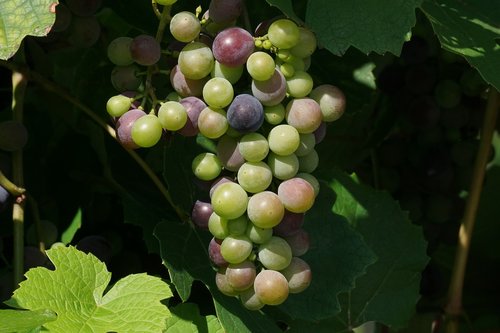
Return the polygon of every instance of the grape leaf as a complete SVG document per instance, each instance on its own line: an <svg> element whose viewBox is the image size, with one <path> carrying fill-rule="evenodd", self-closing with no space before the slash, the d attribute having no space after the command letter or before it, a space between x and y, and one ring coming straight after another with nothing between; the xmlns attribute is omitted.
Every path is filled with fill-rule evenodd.
<svg viewBox="0 0 500 333"><path fill-rule="evenodd" d="M161 256L168 269L172 281L183 300L189 297L193 281L200 280L205 284L212 294L218 319L226 332L241 332L272 333L281 331L269 317L259 312L246 310L236 298L226 296L219 292L215 284L215 272L210 263L207 251L208 239L204 239L189 225L174 221L167 221L159 224L155 229L154 234L160 242Z"/></svg>
<svg viewBox="0 0 500 333"><path fill-rule="evenodd" d="M269 4L278 8L285 14L290 18L296 21L297 22L301 22L301 21L297 16L294 11L293 5L291 0L266 0Z"/></svg>
<svg viewBox="0 0 500 333"><path fill-rule="evenodd" d="M316 321L332 316L340 312L340 305L337 299L338 294L354 288L355 279L365 273L366 267L376 262L376 257L358 233L350 226L343 217L332 213L332 206L335 201L334 193L327 186L323 185L312 209L308 211L305 217L304 228L309 234L311 242L311 248L302 258L310 265L313 273L313 278L310 286L302 293L291 295L280 308L292 318Z"/></svg>
<svg viewBox="0 0 500 333"><path fill-rule="evenodd" d="M54 272L41 266L30 270L26 274L27 280L23 281L7 304L15 307L32 310L49 309L58 314L57 320L44 325L49 331L60 332L131 332L135 331L148 332L158 332L165 328L166 319L170 316L169 309L159 302L172 296L169 286L159 278L150 276L146 274L133 274L121 279L103 295L111 279L111 274L107 270L105 264L91 254L86 254L71 246L54 248L47 251L47 255L55 266Z"/></svg>
<svg viewBox="0 0 500 333"><path fill-rule="evenodd" d="M201 316L197 305L193 303L182 303L170 309L173 316L167 319L167 328L165 333L190 333L188 332L197 333L223 333L224 331L220 323L216 317L212 315L206 316Z"/></svg>
<svg viewBox="0 0 500 333"><path fill-rule="evenodd" d="M443 48L450 51L464 56L471 65L477 69L486 82L491 84L500 91L500 29L499 25L500 21L500 10L497 3L496 10L491 10L489 6L481 1L425 0L422 5L422 9L430 21L438 37Z"/></svg>
<svg viewBox="0 0 500 333"><path fill-rule="evenodd" d="M342 312L339 316L350 327L354 327L368 321L377 321L393 327L403 327L414 313L416 303L419 298L420 275L428 261L426 250L427 245L420 227L411 224L406 213L401 210L398 203L392 199L388 193L376 190L357 183L350 177L340 172L334 172L331 184L332 189L337 193L337 199L333 208L334 213L345 216L349 221L363 236L366 242L379 258L377 262L367 268L367 273L356 280L356 288L341 296Z"/></svg>
<svg viewBox="0 0 500 333"><path fill-rule="evenodd" d="M24 332L28 332L41 326L49 322L57 319L57 315L52 311L46 309L33 311L17 310L5 309L7 310L0 310L0 323L2 323L0 327L0 333Z"/></svg>
<svg viewBox="0 0 500 333"><path fill-rule="evenodd" d="M309 1L306 14L306 23L316 34L320 45L322 45L334 54L341 55L352 45L366 54L373 52L382 54L388 51L394 54L399 55L407 34L416 23L415 10L423 0L355 0L346 2L341 0L316 0Z"/></svg>
<svg viewBox="0 0 500 333"><path fill-rule="evenodd" d="M45 36L50 30L55 21L55 5L58 1L50 0L18 0L14 1L8 0L0 0L0 59L6 60L13 56L18 49L24 37L28 35L37 36Z"/></svg>

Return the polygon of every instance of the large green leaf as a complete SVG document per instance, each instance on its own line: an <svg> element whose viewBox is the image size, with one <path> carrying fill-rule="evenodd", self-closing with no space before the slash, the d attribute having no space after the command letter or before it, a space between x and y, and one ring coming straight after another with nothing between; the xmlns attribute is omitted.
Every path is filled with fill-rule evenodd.
<svg viewBox="0 0 500 333"><path fill-rule="evenodd" d="M500 46L498 42L500 39L500 12L498 2L493 7L489 1L476 1L466 0L462 1L446 0L426 0L422 5L423 10L429 19L443 47L450 51L464 56L471 65L477 68L479 72L486 81L491 84L498 90L500 90Z"/></svg>
<svg viewBox="0 0 500 333"><path fill-rule="evenodd" d="M5 310L0 310L0 333L6 333L19 332L23 333L28 332L41 326L49 322L57 319L57 315L53 311L47 310L26 311L22 310L12 310L9 309Z"/></svg>
<svg viewBox="0 0 500 333"><path fill-rule="evenodd" d="M340 312L341 308L337 298L337 294L353 289L357 278L366 272L366 267L376 262L376 257L361 237L347 222L343 217L332 213L332 207L335 200L334 194L330 188L323 186L312 209L306 213L304 227L310 235L311 247L307 254L302 257L311 267L313 278L312 282L308 289L299 294L291 295L280 308L292 318L316 321L332 316Z"/></svg>
<svg viewBox="0 0 500 333"><path fill-rule="evenodd" d="M53 4L57 4L57 1L51 0L0 0L0 59L6 60L13 56L18 49L24 37L28 35L37 36L45 36L50 30L55 20L55 12Z"/></svg>
<svg viewBox="0 0 500 333"><path fill-rule="evenodd" d="M156 228L154 233L160 242L161 256L168 269L173 282L182 299L189 297L191 286L194 280L200 280L205 284L212 294L217 315L223 328L228 332L258 332L267 333L280 332L273 320L259 312L246 310L236 298L226 296L219 292L215 284L215 272L210 263L207 251L208 239L202 240L196 231L189 225L174 221L167 221L159 224Z"/></svg>
<svg viewBox="0 0 500 333"><path fill-rule="evenodd" d="M159 278L143 274L133 274L121 279L103 295L112 276L107 270L105 264L91 254L86 254L73 247L57 247L47 251L47 255L55 266L55 271L40 267L29 270L26 274L27 280L21 283L8 304L20 308L32 310L49 309L57 313L57 320L48 323L44 326L50 331L57 332L131 332L135 331L148 332L158 332L165 328L166 319L170 316L169 309L159 301L173 296L169 286Z"/></svg>
<svg viewBox="0 0 500 333"><path fill-rule="evenodd" d="M214 315L204 316L200 315L197 305L193 303L182 303L170 309L173 316L167 319L167 328L165 333L208 333L222 333L224 332L218 319Z"/></svg>
<svg viewBox="0 0 500 333"><path fill-rule="evenodd" d="M334 0L309 0L306 16L306 23L316 33L319 43L336 55L342 55L351 45L365 53L375 52L381 54L388 52L398 55L405 40L406 35L416 23L415 10L423 0L354 0L350 1Z"/></svg>
<svg viewBox="0 0 500 333"><path fill-rule="evenodd" d="M291 0L266 0L269 4L278 8L289 17L296 21L300 21L300 20L296 15L294 11L293 5Z"/></svg>
<svg viewBox="0 0 500 333"><path fill-rule="evenodd" d="M356 280L356 288L341 296L342 312L338 317L349 327L355 327L367 321L377 321L393 327L403 327L414 313L416 303L420 296L419 291L421 274L428 261L426 250L427 245L424 239L421 228L411 224L406 213L401 210L398 203L392 199L388 193L375 190L366 186L358 184L354 179L340 172L335 172L331 185L338 197L332 210L338 214L345 216L349 221L362 235L367 244L375 253L379 259L376 263L367 268L367 273Z"/></svg>

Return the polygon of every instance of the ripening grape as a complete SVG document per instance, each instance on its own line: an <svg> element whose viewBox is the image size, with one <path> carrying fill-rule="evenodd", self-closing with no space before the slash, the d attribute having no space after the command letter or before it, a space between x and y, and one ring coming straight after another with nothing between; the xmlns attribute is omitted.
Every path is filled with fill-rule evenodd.
<svg viewBox="0 0 500 333"><path fill-rule="evenodd" d="M196 226L203 229L208 229L208 223L210 216L213 212L213 211L212 207L210 203L198 200L196 200L191 213L191 219Z"/></svg>
<svg viewBox="0 0 500 333"><path fill-rule="evenodd" d="M185 126L179 130L179 134L186 136L195 136L199 132L198 127L198 121L199 115L202 110L206 108L206 104L200 99L192 96L184 98L179 101L185 108L188 116Z"/></svg>
<svg viewBox="0 0 500 333"><path fill-rule="evenodd" d="M291 235L289 235L284 238L289 245L291 249L293 256L301 256L305 254L309 250L310 242L309 234L303 229L299 229L299 230Z"/></svg>
<svg viewBox="0 0 500 333"><path fill-rule="evenodd" d="M284 206L277 194L270 191L263 191L252 196L248 202L247 213L250 220L255 226L262 228L272 228L280 223L284 216Z"/></svg>
<svg viewBox="0 0 500 333"><path fill-rule="evenodd" d="M131 132L132 140L140 147L148 148L154 146L160 139L163 133L163 129L161 125L160 121L157 116L150 114L140 118L136 120L132 126Z"/></svg>
<svg viewBox="0 0 500 333"><path fill-rule="evenodd" d="M131 134L132 126L136 120L146 115L145 111L138 109L132 109L123 114L117 121L115 125L117 138L121 145L129 149L135 149L139 147L133 140Z"/></svg>
<svg viewBox="0 0 500 333"><path fill-rule="evenodd" d="M5 188L0 185L0 211L4 208L10 196L10 194Z"/></svg>
<svg viewBox="0 0 500 333"><path fill-rule="evenodd" d="M273 45L280 49L289 49L294 47L299 42L300 38L300 32L298 26L292 21L288 19L280 19L275 21L269 26L268 33L268 37Z"/></svg>
<svg viewBox="0 0 500 333"><path fill-rule="evenodd" d="M222 169L222 166L220 161L216 155L212 153L201 153L194 158L192 162L192 168L193 172L198 179L205 180L212 180L219 176Z"/></svg>
<svg viewBox="0 0 500 333"><path fill-rule="evenodd" d="M201 29L201 25L199 19L192 13L187 11L183 11L178 13L173 16L170 22L170 31L173 37L178 41L187 43L192 41L197 38L200 33Z"/></svg>
<svg viewBox="0 0 500 333"><path fill-rule="evenodd" d="M228 296L235 296L239 294L239 292L235 291L229 284L225 273L226 269L226 267L221 267L223 268L220 268L215 277L216 285L219 291Z"/></svg>
<svg viewBox="0 0 500 333"><path fill-rule="evenodd" d="M130 45L130 51L131 55L135 62L139 64L144 66L148 66L156 64L159 60L161 56L161 48L159 42L152 36L143 34L135 37L132 41Z"/></svg>
<svg viewBox="0 0 500 333"><path fill-rule="evenodd" d="M280 271L288 281L289 291L291 293L299 293L305 290L310 284L312 279L312 275L310 267L305 261L297 257L293 257L289 266L283 270Z"/></svg>
<svg viewBox="0 0 500 333"><path fill-rule="evenodd" d="M173 101L167 101L169 102L162 103L158 111L158 118L160 122L162 127L166 130L172 131L176 131L184 127L187 121L188 115L185 107L181 103Z"/></svg>
<svg viewBox="0 0 500 333"><path fill-rule="evenodd" d="M217 155L221 161L222 164L226 170L237 172L245 161L239 150L238 145L239 145L237 140L227 135L223 135L219 140L217 144Z"/></svg>
<svg viewBox="0 0 500 333"><path fill-rule="evenodd" d="M245 290L249 288L253 285L254 280L256 276L256 268L253 262L246 260L242 262L237 264L229 264L226 270L226 275L227 281L232 288L237 291L241 291Z"/></svg>
<svg viewBox="0 0 500 333"><path fill-rule="evenodd" d="M244 29L237 27L232 27L224 30L217 34L214 40L212 48L215 59L226 66L233 67L244 65L248 58L252 53L254 49L254 41L252 35Z"/></svg>
<svg viewBox="0 0 500 333"><path fill-rule="evenodd" d="M299 146L300 142L300 136L298 132L294 127L289 125L284 124L273 127L268 136L269 149L274 153L278 155L284 156L289 155L295 152Z"/></svg>
<svg viewBox="0 0 500 333"><path fill-rule="evenodd" d="M308 133L306 134L300 134L300 140L299 145L295 152L295 153L299 158L308 154L314 149L316 143L316 139L314 134L312 133Z"/></svg>
<svg viewBox="0 0 500 333"><path fill-rule="evenodd" d="M235 84L240 79L242 75L244 70L244 66L242 65L231 67L224 65L217 61L215 61L214 66L211 72L211 77L213 78L217 77L224 78L230 82L231 84Z"/></svg>
<svg viewBox="0 0 500 333"><path fill-rule="evenodd" d="M226 117L226 113L223 109L217 108L207 107L200 112L198 119L198 128L199 132L208 138L215 139L220 137L225 134L228 128L228 120Z"/></svg>
<svg viewBox="0 0 500 333"><path fill-rule="evenodd" d="M137 75L139 68L135 65L130 65L126 66L116 66L113 70L111 74L111 82L113 86L116 90L120 92L129 91L134 91L138 89L142 82L142 81Z"/></svg>
<svg viewBox="0 0 500 333"><path fill-rule="evenodd" d="M290 264L292 257L292 250L290 246L286 240L280 237L272 236L270 240L260 245L258 249L258 257L263 266L269 269L277 270L281 270L285 268Z"/></svg>
<svg viewBox="0 0 500 333"><path fill-rule="evenodd" d="M295 213L303 213L310 209L314 203L315 195L313 187L305 180L301 178L293 178L283 181L278 187L278 195L284 206L288 210Z"/></svg>
<svg viewBox="0 0 500 333"><path fill-rule="evenodd" d="M257 162L261 161L268 155L269 149L269 145L267 139L263 135L259 133L253 132L254 133L249 133L240 138L238 146L239 151L241 155L246 161L251 162Z"/></svg>
<svg viewBox="0 0 500 333"><path fill-rule="evenodd" d="M288 124L296 128L299 133L311 133L315 131L320 125L323 117L319 104L310 98L301 98L297 99L294 99L289 102L286 107L286 120Z"/></svg>
<svg viewBox="0 0 500 333"><path fill-rule="evenodd" d="M209 197L211 198L215 189L220 185L224 183L230 182L234 182L232 179L226 176L222 176L214 180L211 184L209 191Z"/></svg>
<svg viewBox="0 0 500 333"><path fill-rule="evenodd" d="M272 76L269 80L263 81L257 81L253 80L251 86L253 96L259 100L264 106L273 106L278 104L282 102L286 96L287 88L286 82L285 78L282 73L276 70Z"/></svg>
<svg viewBox="0 0 500 333"><path fill-rule="evenodd" d="M222 240L214 238L212 238L209 244L208 251L210 260L217 266L220 267L225 267L229 264L228 263L222 256L220 252L220 245L222 242Z"/></svg>
<svg viewBox="0 0 500 333"><path fill-rule="evenodd" d="M172 86L179 95L186 98L193 97L201 97L204 85L205 85L209 78L208 77L195 80L187 78L181 71L178 64L171 69L170 75L170 82Z"/></svg>
<svg viewBox="0 0 500 333"><path fill-rule="evenodd" d="M264 304L269 305L278 305L284 302L288 298L289 292L288 282L286 278L280 272L273 270L268 269L260 271L257 275L254 282L254 289L255 293L260 301Z"/></svg>
<svg viewBox="0 0 500 333"><path fill-rule="evenodd" d="M258 129L262 125L264 118L264 113L262 104L253 96L248 94L241 94L236 96L230 105L227 112L227 121L232 128L242 133L252 132Z"/></svg>
<svg viewBox="0 0 500 333"><path fill-rule="evenodd" d="M214 56L210 48L201 42L191 42L184 47L180 53L178 60L179 68L186 78L194 80L202 79L210 74L214 65Z"/></svg>
<svg viewBox="0 0 500 333"><path fill-rule="evenodd" d="M9 120L0 122L0 149L11 152L20 150L25 146L28 140L28 132L25 126L21 122L14 120Z"/></svg>
<svg viewBox="0 0 500 333"><path fill-rule="evenodd" d="M306 58L312 55L316 49L317 45L317 41L315 36L312 31L302 27L299 27L299 40L295 46L290 49L291 54L299 58Z"/></svg>
<svg viewBox="0 0 500 333"><path fill-rule="evenodd" d="M230 235L223 240L221 244L221 253L223 257L228 263L233 264L237 264L242 262L246 260L251 253L253 247L252 243L249 238L243 235L235 236L237 235Z"/></svg>
<svg viewBox="0 0 500 333"><path fill-rule="evenodd" d="M130 51L130 46L133 39L129 37L125 37L121 36L111 41L107 48L107 55L110 61L114 64L118 66L127 66L133 64L134 60Z"/></svg>
<svg viewBox="0 0 500 333"><path fill-rule="evenodd" d="M292 235L300 230L304 222L304 213L295 213L285 210L283 218L278 225L273 228L274 234L278 236L285 237Z"/></svg>
<svg viewBox="0 0 500 333"><path fill-rule="evenodd" d="M327 131L326 123L323 121L317 129L313 132L315 139L316 144L318 144L323 141L326 136L326 129Z"/></svg>
<svg viewBox="0 0 500 333"><path fill-rule="evenodd" d="M254 288L250 288L238 294L243 306L249 310L255 311L260 309L265 305L259 299L255 292Z"/></svg>
<svg viewBox="0 0 500 333"><path fill-rule="evenodd" d="M305 180L309 183L310 183L314 190L315 196L317 196L319 192L320 188L320 184L316 177L315 178L312 174L304 172L300 172L298 173L297 173L296 177L301 178ZM299 163L300 165L300 160Z"/></svg>
<svg viewBox="0 0 500 333"><path fill-rule="evenodd" d="M345 110L346 104L345 96L343 92L337 87L332 85L325 84L317 87L312 90L309 96L319 104L323 117L323 121L327 122L331 122L336 120L340 118L343 114Z"/></svg>
<svg viewBox="0 0 500 333"><path fill-rule="evenodd" d="M272 172L273 176L281 180L289 179L293 177L297 174L299 167L299 161L296 155L292 154L283 156L275 154L270 152L267 159L267 162Z"/></svg>

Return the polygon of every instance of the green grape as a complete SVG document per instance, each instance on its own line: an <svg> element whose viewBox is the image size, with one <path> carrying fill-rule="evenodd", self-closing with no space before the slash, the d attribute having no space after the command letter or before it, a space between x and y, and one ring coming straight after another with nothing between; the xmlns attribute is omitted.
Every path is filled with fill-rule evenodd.
<svg viewBox="0 0 500 333"><path fill-rule="evenodd" d="M226 116L226 112L222 109L218 108L208 107L203 109L198 118L198 126L199 132L208 138L215 139L220 137L225 134L229 126Z"/></svg>
<svg viewBox="0 0 500 333"><path fill-rule="evenodd" d="M229 236L229 221L226 219L221 217L214 212L209 216L208 227L209 231L215 238L219 239L223 239Z"/></svg>
<svg viewBox="0 0 500 333"><path fill-rule="evenodd" d="M251 54L247 60L246 65L247 70L250 75L254 80L263 81L269 80L273 76L275 69L276 64L275 64L274 60L270 55L262 51L258 51Z"/></svg>
<svg viewBox="0 0 500 333"><path fill-rule="evenodd" d="M225 78L216 77L211 79L206 83L203 88L203 98L206 103L211 107L216 108L223 108L229 105L233 99L234 95L233 85Z"/></svg>
<svg viewBox="0 0 500 333"><path fill-rule="evenodd" d="M264 159L268 155L269 149L269 145L267 140L262 134L253 132L245 135L240 139L238 148L240 153L246 161L251 162L258 162Z"/></svg>
<svg viewBox="0 0 500 333"><path fill-rule="evenodd" d="M268 188L272 181L272 173L269 167L265 162L260 161L258 162L245 162L239 169L237 174L238 182L244 190L250 193L257 193L263 191Z"/></svg>
<svg viewBox="0 0 500 333"><path fill-rule="evenodd" d="M216 274L215 279L216 285L219 291L223 293L224 295L229 296L235 296L239 294L239 292L235 290L229 285L226 274L226 267L222 267Z"/></svg>
<svg viewBox="0 0 500 333"><path fill-rule="evenodd" d="M215 154L211 153L201 153L194 158L192 162L192 168L193 172L198 179L204 180L209 181L207 180L212 180L219 176L222 169L222 165L219 159Z"/></svg>
<svg viewBox="0 0 500 333"><path fill-rule="evenodd" d="M317 152L313 149L309 154L299 157L298 156L299 162L299 170L300 172L311 173L316 169L319 163L319 157Z"/></svg>
<svg viewBox="0 0 500 333"><path fill-rule="evenodd" d="M246 192L238 183L228 182L218 185L213 191L211 199L212 208L218 215L228 219L236 219L245 213L248 202L248 196Z"/></svg>
<svg viewBox="0 0 500 333"><path fill-rule="evenodd" d="M317 41L315 36L313 32L303 27L299 27L299 41L294 47L290 49L291 54L299 58L304 58L308 57L312 55L316 49L317 45Z"/></svg>
<svg viewBox="0 0 500 333"><path fill-rule="evenodd" d="M262 244L268 241L269 241L273 234L273 229L271 228L261 228L252 223L248 223L245 235L254 243L257 244Z"/></svg>
<svg viewBox="0 0 500 333"><path fill-rule="evenodd" d="M232 235L242 235L246 232L248 224L250 224L247 216L245 214L235 219L229 220L228 223L229 234Z"/></svg>
<svg viewBox="0 0 500 333"><path fill-rule="evenodd" d="M210 74L214 65L214 58L211 49L201 42L191 42L183 48L179 55L178 62L180 70L187 79L198 80L203 78Z"/></svg>
<svg viewBox="0 0 500 333"><path fill-rule="evenodd" d="M242 292L239 294L240 302L241 300L243 306L249 310L254 311L261 309L264 305L259 299L255 292L254 288L250 288Z"/></svg>
<svg viewBox="0 0 500 333"><path fill-rule="evenodd" d="M283 204L276 193L269 191L265 191L256 194L251 197L248 202L247 212L249 220L256 226L262 228L271 228L279 224L282 219L283 219L285 211Z"/></svg>
<svg viewBox="0 0 500 333"><path fill-rule="evenodd" d="M283 124L275 127L270 131L268 137L269 149L274 153L281 156L285 156L294 153L299 146L300 142L300 136L298 131L293 127L289 125Z"/></svg>
<svg viewBox="0 0 500 333"><path fill-rule="evenodd" d="M230 67L220 63L221 62L215 61L214 67L213 68L211 72L211 77L213 78L217 77L224 78L230 82L231 84L235 84L241 77L243 73L244 69L244 65L240 65L235 67Z"/></svg>
<svg viewBox="0 0 500 333"><path fill-rule="evenodd" d="M295 73L299 71L304 72L306 71L306 67L304 59L296 57L297 56L292 55L290 56L289 56L285 62L286 63L294 68L294 73Z"/></svg>
<svg viewBox="0 0 500 333"><path fill-rule="evenodd" d="M268 166L269 166L272 172L273 176L281 180L289 179L293 177L297 174L299 167L299 161L296 155L294 154L283 156L278 155L270 152L267 159Z"/></svg>
<svg viewBox="0 0 500 333"><path fill-rule="evenodd" d="M268 269L269 270L263 270L258 273L254 281L254 289L255 293L258 298L263 304L270 305L278 305L284 302L288 297L289 293L289 289L288 282L284 275L277 271Z"/></svg>
<svg viewBox="0 0 500 333"><path fill-rule="evenodd" d="M185 126L188 117L186 109L181 103L173 101L167 101L169 102L162 103L158 111L158 117L163 128L170 131L175 131L179 130Z"/></svg>
<svg viewBox="0 0 500 333"><path fill-rule="evenodd" d="M286 82L287 88L287 93L291 96L297 98L301 98L306 96L312 91L313 85L313 81L311 76L306 72L297 70L291 78L287 78Z"/></svg>
<svg viewBox="0 0 500 333"><path fill-rule="evenodd" d="M177 0L155 0L156 3L161 5L168 6L169 6L177 2Z"/></svg>
<svg viewBox="0 0 500 333"><path fill-rule="evenodd" d="M106 109L109 115L113 117L119 117L129 110L131 106L133 99L123 95L117 95L110 98L109 98L106 105Z"/></svg>
<svg viewBox="0 0 500 333"><path fill-rule="evenodd" d="M284 120L285 116L285 108L281 103L271 106L264 106L264 118L266 122L272 125L277 125L281 123Z"/></svg>
<svg viewBox="0 0 500 333"><path fill-rule="evenodd" d="M157 116L150 114L151 115L146 115L136 120L132 126L131 134L133 142L140 147L148 148L154 146L160 139L163 133L163 129L159 120Z"/></svg>
<svg viewBox="0 0 500 333"><path fill-rule="evenodd" d="M300 32L298 26L292 21L288 19L280 19L275 21L269 26L268 33L268 37L273 45L280 49L289 49L294 47L299 42L300 38Z"/></svg>
<svg viewBox="0 0 500 333"><path fill-rule="evenodd" d="M280 64L279 68L280 72L284 75L286 79L289 79L293 77L295 73L295 69L293 65L289 63L282 63L284 64Z"/></svg>
<svg viewBox="0 0 500 333"><path fill-rule="evenodd" d="M249 238L243 235L237 236L232 235L227 237L222 241L220 250L222 256L228 263L233 264L238 264L244 261L248 258L252 251L253 245Z"/></svg>
<svg viewBox="0 0 500 333"><path fill-rule="evenodd" d="M299 158L303 156L308 155L314 148L316 143L316 139L314 133L308 133L306 134L300 134L300 141L299 146L295 152L295 153Z"/></svg>
<svg viewBox="0 0 500 333"><path fill-rule="evenodd" d="M258 257L263 266L268 269L277 270L281 270L286 268L290 264L292 257L292 251L287 241L280 237L274 236L270 240L265 243L261 244L258 249Z"/></svg>
<svg viewBox="0 0 500 333"><path fill-rule="evenodd" d="M133 39L129 37L118 37L109 44L107 48L107 55L112 63L118 66L126 66L130 65L134 63L134 61L131 54L130 47Z"/></svg>

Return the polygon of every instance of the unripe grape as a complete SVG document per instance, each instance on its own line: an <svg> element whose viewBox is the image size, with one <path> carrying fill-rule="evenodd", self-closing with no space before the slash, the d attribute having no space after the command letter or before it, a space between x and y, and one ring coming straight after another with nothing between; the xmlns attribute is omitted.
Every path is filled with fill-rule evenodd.
<svg viewBox="0 0 500 333"><path fill-rule="evenodd" d="M248 200L248 196L246 192L239 184L228 182L217 186L214 191L211 199L211 203L214 210L217 214L228 219L234 219L239 217L245 213L247 206Z"/></svg>
<svg viewBox="0 0 500 333"><path fill-rule="evenodd" d="M258 249L258 256L259 260L267 269L280 270L284 269L290 264L292 256L292 250L290 246L285 239L279 237L273 236L270 240L260 245Z"/></svg>
<svg viewBox="0 0 500 333"><path fill-rule="evenodd" d="M312 275L310 267L305 261L297 257L293 257L291 262L289 266L283 270L280 271L285 277L287 279L290 293L299 293L305 290L310 284L312 279Z"/></svg>
<svg viewBox="0 0 500 333"><path fill-rule="evenodd" d="M192 41L197 38L200 33L201 29L201 25L199 19L192 13L187 11L183 11L178 13L173 16L170 22L170 31L172 35L176 40L187 43Z"/></svg>
<svg viewBox="0 0 500 333"><path fill-rule="evenodd" d="M158 111L158 117L163 128L170 131L175 131L179 130L184 127L187 121L188 116L185 107L181 103L173 101L167 101L169 102L162 103Z"/></svg>
<svg viewBox="0 0 500 333"><path fill-rule="evenodd" d="M136 120L132 126L131 135L134 142L140 147L148 148L154 146L160 139L163 133L163 129L159 120L157 116L151 114L142 117Z"/></svg>
<svg viewBox="0 0 500 333"><path fill-rule="evenodd" d="M202 180L211 180L216 178L220 173L222 169L222 166L220 161L216 155L212 153L201 153L194 158L192 164L192 170L196 177Z"/></svg>
<svg viewBox="0 0 500 333"><path fill-rule="evenodd" d="M273 270L263 270L257 274L254 283L254 289L255 293L259 299L263 304L272 305L278 305L284 302L288 297L289 291L288 282L286 278L280 272Z"/></svg>
<svg viewBox="0 0 500 333"><path fill-rule="evenodd" d="M245 236L242 235L238 236L232 235L227 237L222 241L221 246L221 253L224 258L228 263L233 264L237 264L242 262L246 260L252 251L252 242Z"/></svg>
<svg viewBox="0 0 500 333"><path fill-rule="evenodd" d="M268 191L263 191L252 196L248 202L247 212L249 218L252 223L261 228L271 228L279 224L284 215L284 207L278 196L274 192Z"/></svg>
<svg viewBox="0 0 500 333"><path fill-rule="evenodd" d="M292 48L299 42L300 38L300 33L297 25L292 21L288 19L279 19L271 24L268 30L268 36L273 45L281 49L288 49Z"/></svg>
<svg viewBox="0 0 500 333"><path fill-rule="evenodd" d="M343 114L345 110L346 105L346 101L344 93L337 87L332 85L325 84L317 87L312 90L309 96L319 104L323 117L323 121L327 122L331 122L336 120L340 118Z"/></svg>

